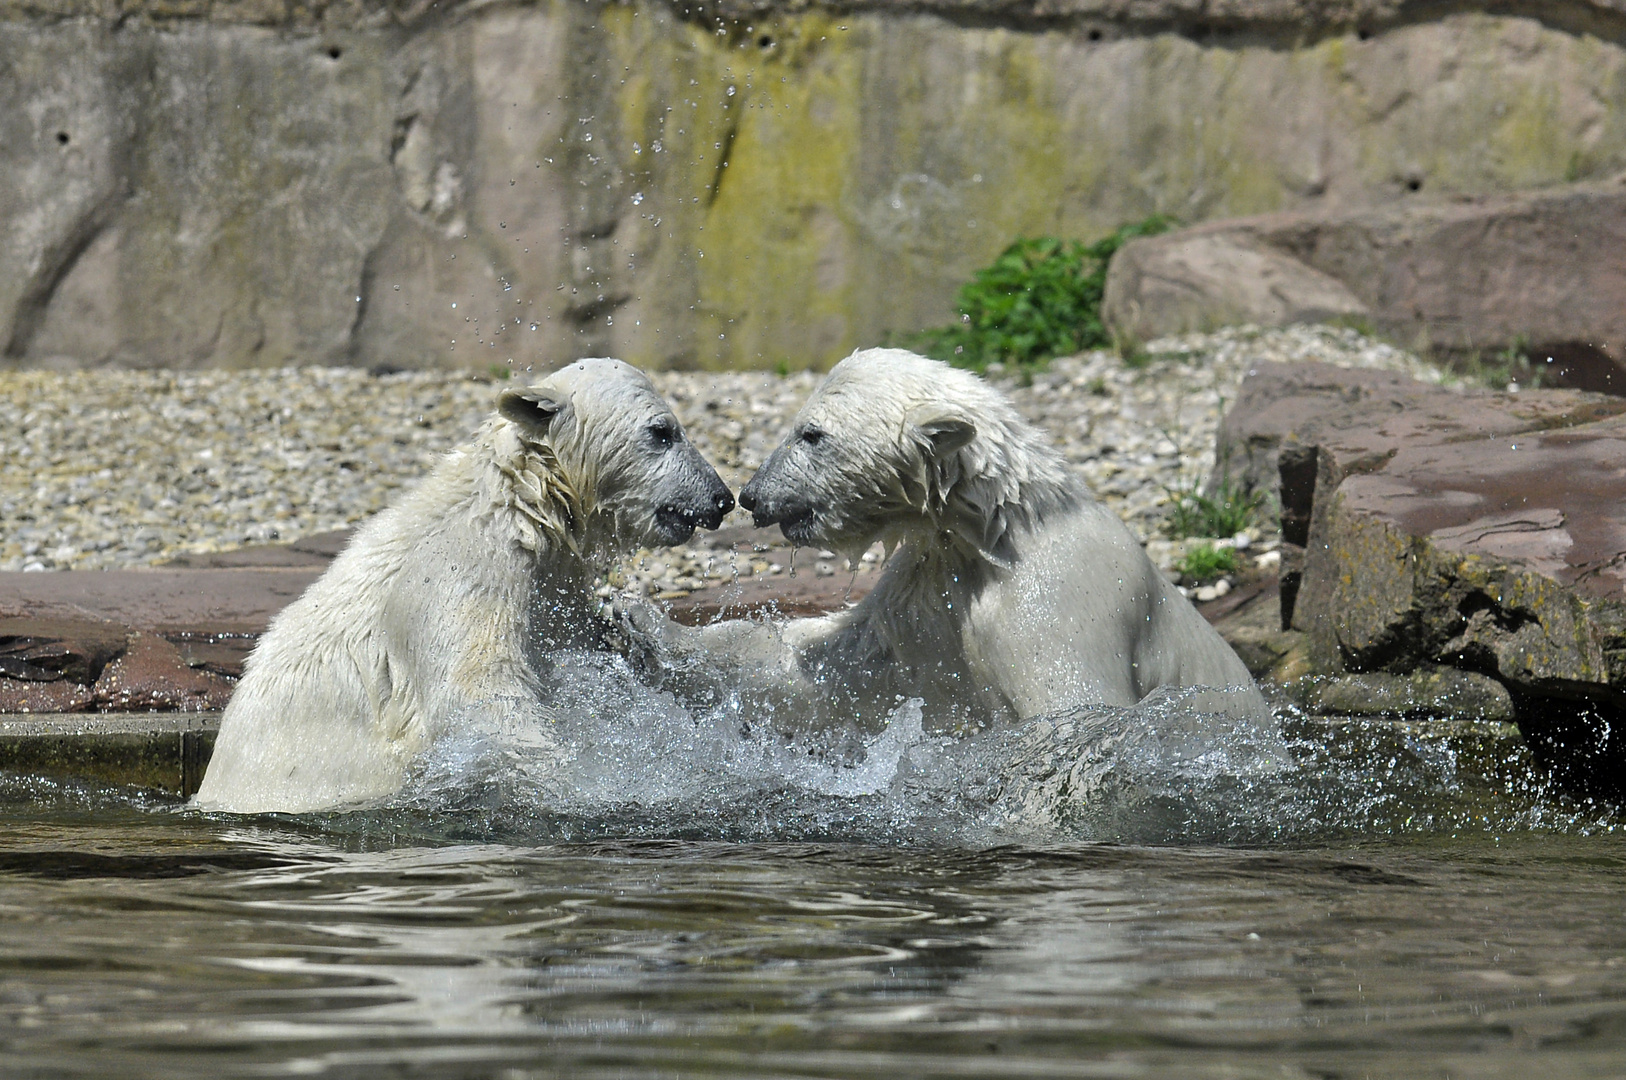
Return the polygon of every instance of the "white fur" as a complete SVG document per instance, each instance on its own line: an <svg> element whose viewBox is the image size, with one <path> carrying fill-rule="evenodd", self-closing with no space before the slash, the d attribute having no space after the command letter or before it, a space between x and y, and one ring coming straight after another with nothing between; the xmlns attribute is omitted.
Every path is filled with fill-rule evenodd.
<svg viewBox="0 0 1626 1080"><path fill-rule="evenodd" d="M505 391L496 416L403 499L366 523L319 581L271 622L226 710L211 762L194 803L201 808L237 812L301 812L374 800L399 790L415 760L447 727L486 709L498 717L545 706L546 655L559 649L597 645L602 628L591 593L593 569L584 554L631 544L670 542L654 521L655 500L727 496L715 474L680 438L678 455L638 441L650 421L677 423L643 374L615 360L578 362L526 392Z"/></svg>
<svg viewBox="0 0 1626 1080"><path fill-rule="evenodd" d="M1157 570L1123 522L1093 499L1044 439L992 386L966 372L897 349L858 352L836 367L795 419L791 434L741 493L741 503L781 522L784 501L807 504L814 516L784 527L793 540L857 554L879 539L895 548L874 590L856 606L831 616L770 624L730 621L694 633L662 626L660 636L698 669L709 659L777 694L776 706L825 719L886 716L900 696L923 698L939 726L964 727L1100 704L1125 706L1164 686L1227 688L1202 704L1249 716L1264 713L1264 703L1235 653Z"/></svg>

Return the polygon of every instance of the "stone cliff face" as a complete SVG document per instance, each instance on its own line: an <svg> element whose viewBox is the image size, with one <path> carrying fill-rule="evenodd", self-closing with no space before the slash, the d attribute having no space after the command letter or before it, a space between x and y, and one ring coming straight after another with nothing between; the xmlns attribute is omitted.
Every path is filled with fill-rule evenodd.
<svg viewBox="0 0 1626 1080"><path fill-rule="evenodd" d="M12 363L258 366L312 361L394 366L549 366L582 354L611 353L648 366L823 366L884 333L948 320L955 287L1016 235L1047 232L1088 238L1156 210L1190 221L1266 211L1384 204L1611 177L1626 168L1626 0L1485 4L1359 0L990 0L822 5L727 0L683 9L658 3L366 3L303 6L274 0L0 3L0 347Z"/></svg>

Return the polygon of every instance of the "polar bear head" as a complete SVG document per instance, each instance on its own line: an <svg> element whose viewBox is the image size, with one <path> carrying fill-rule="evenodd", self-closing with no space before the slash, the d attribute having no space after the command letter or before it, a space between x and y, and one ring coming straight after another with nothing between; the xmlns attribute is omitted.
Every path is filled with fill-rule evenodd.
<svg viewBox="0 0 1626 1080"><path fill-rule="evenodd" d="M615 548L679 544L691 538L697 526L716 529L735 501L717 473L686 438L676 416L642 371L617 359L595 358L576 361L528 388L503 390L498 400L498 411L526 447L550 465L549 482L569 492L574 511L580 513L586 540L596 546Z"/></svg>
<svg viewBox="0 0 1626 1080"><path fill-rule="evenodd" d="M936 533L999 566L1014 560L1014 531L1032 526L1058 506L1075 504L1081 492L1043 436L1019 416L1004 395L973 374L903 350L873 349L856 352L836 366L796 416L790 433L740 492L740 505L751 511L758 527L776 523L793 543L825 546L853 557L879 539L890 547L917 534Z"/></svg>

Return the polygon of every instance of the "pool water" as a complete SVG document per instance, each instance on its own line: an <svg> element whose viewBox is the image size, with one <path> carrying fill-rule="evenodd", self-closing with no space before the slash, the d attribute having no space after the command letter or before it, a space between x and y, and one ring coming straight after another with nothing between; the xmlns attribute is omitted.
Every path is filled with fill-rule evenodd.
<svg viewBox="0 0 1626 1080"><path fill-rule="evenodd" d="M891 743L811 751L707 736L636 768L625 754L648 752L633 728L573 749L574 770L529 784L513 745L459 750L391 807L297 818L208 817L156 797L35 778L0 778L0 1075L26 1077L1534 1077L1626 1076L1626 840L1615 812L1550 791L1516 742L1380 721L1331 730L1287 715L1279 748L1236 735L1198 745L1095 726L1087 736L1054 722L981 747L921 735L904 712ZM635 727L670 747L677 733L644 716Z"/></svg>

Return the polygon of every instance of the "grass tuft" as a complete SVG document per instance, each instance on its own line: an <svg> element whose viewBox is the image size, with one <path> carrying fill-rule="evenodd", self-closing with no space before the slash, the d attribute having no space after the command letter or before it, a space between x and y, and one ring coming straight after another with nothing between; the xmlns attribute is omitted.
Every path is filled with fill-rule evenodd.
<svg viewBox="0 0 1626 1080"><path fill-rule="evenodd" d="M1202 494L1196 482L1187 488L1164 488L1174 501L1164 523L1165 532L1172 540L1196 537L1229 538L1252 525L1263 502L1263 493L1249 490L1227 478L1223 479L1213 497Z"/></svg>
<svg viewBox="0 0 1626 1080"><path fill-rule="evenodd" d="M1183 581L1189 584L1202 585L1208 584L1238 570L1238 555L1234 548L1218 547L1208 543L1200 543L1191 547L1177 563L1175 568L1181 573Z"/></svg>

